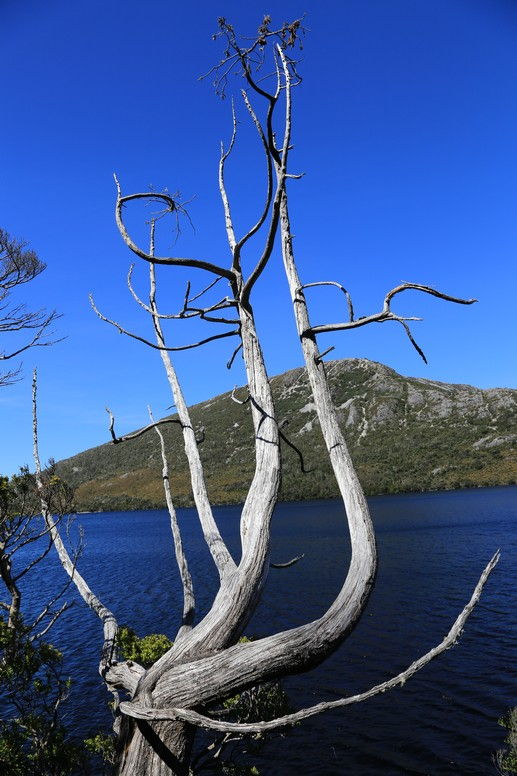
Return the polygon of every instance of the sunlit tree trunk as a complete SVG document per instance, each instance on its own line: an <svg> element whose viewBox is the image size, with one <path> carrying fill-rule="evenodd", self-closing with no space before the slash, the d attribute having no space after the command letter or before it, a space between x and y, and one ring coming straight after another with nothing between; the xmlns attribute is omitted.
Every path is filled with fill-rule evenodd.
<svg viewBox="0 0 517 776"><path fill-rule="evenodd" d="M167 213L179 218L184 210L179 199L155 192L124 195L117 180L116 223L128 249L150 267L149 301L143 301L134 290L128 275L129 292L151 317L154 340L135 334L94 308L99 317L127 335L159 351L167 374L178 417L154 422L133 434L117 436L112 413L110 427L113 443L122 443L155 429L160 435L165 490L184 599L182 622L173 646L148 669L117 657L117 621L92 592L87 583L72 566L43 497L43 512L62 562L88 605L98 613L105 630L99 671L116 698L117 776L188 776L196 728L202 727L235 735L265 731L293 723L326 709L358 702L405 681L423 665L454 643L498 556L487 566L473 595L444 640L400 674L361 695L325 703L276 719L241 724L210 717L209 708L246 688L315 666L335 650L352 630L364 610L376 573L375 539L367 504L339 425L317 340L318 335L384 321L398 321L421 356L406 321L391 310L392 299L409 288L457 303L471 303L417 284L402 284L386 294L381 312L355 319L349 291L333 280L303 285L295 262L288 206L288 182L298 176L287 171L291 143L291 89L300 81L292 54L302 28L299 20L273 31L266 16L255 39L241 44L230 24L220 18L219 35L225 40L225 55L214 71L218 91L224 91L232 69L241 74L253 98L263 101L265 118L261 120L246 91L242 92L244 106L257 131L265 161L264 203L256 221L241 237L237 237L225 180L225 165L236 144L237 120L233 109L233 132L227 149L220 149L219 184L231 261L225 267L210 259L160 255L155 246L156 221ZM253 305L254 289L272 259L275 239L279 236L297 329L318 419L345 508L351 543L351 561L340 591L326 612L313 622L245 644L238 641L259 600L269 569L271 516L279 493L281 462L280 441L286 437L276 417L265 361L255 324ZM197 348L227 336L238 342L228 365L241 353L247 376L247 394L230 398L249 407L254 424L255 470L240 516L241 557L233 559L219 531L208 496L196 433L170 353ZM180 423L192 490L203 535L220 578L210 610L197 624L194 620L195 601L185 548L181 544L160 425L171 422ZM195 295L189 281L181 310L167 315L158 308L155 271L156 265L204 271L211 282ZM345 295L349 318L341 323L312 327L304 290L313 286L337 287ZM125 225L124 209L151 201L164 209L151 222L149 249L138 246ZM188 345L170 345L163 329L166 321L185 321L193 317L208 323L214 333ZM273 71L271 92L267 79L256 80L256 67L261 66L270 48ZM277 113L283 108L283 131L279 134ZM222 297L213 295L223 286L226 292Z"/></svg>

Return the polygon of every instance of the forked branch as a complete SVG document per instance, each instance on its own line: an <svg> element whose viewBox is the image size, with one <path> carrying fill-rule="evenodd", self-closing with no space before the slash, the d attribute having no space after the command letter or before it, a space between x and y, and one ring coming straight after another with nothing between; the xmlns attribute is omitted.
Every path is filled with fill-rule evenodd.
<svg viewBox="0 0 517 776"><path fill-rule="evenodd" d="M4 352L0 353L0 361L6 361L15 358L31 348L40 347L46 347L57 343L63 340L63 338L56 338L50 328L53 323L61 316L54 311L43 319L39 318L39 313L33 314L29 312L28 316L38 316L38 321L30 324L23 324L15 328L4 326L2 331L14 331L30 329L37 329L35 334L29 342L10 352Z"/></svg>
<svg viewBox="0 0 517 776"><path fill-rule="evenodd" d="M236 319L227 319L220 317L212 316L211 313L221 310L236 307L236 302L227 296L215 303L203 308L197 307L192 307L192 302L198 299L214 286L222 278L218 277L193 297L190 296L191 282L187 282L186 290L182 308L179 312L170 314L158 313L153 314L161 320L184 320L197 317L210 322L233 324L234 325L240 322ZM133 298L148 314L153 315L151 308L138 296L132 284L132 275L134 268L134 263L129 268L127 279L128 288Z"/></svg>
<svg viewBox="0 0 517 776"><path fill-rule="evenodd" d="M193 349L201 346L216 340L233 336L239 335L239 328L235 329L210 336L196 342L180 346L167 346L154 343L143 337L122 327L119 323L102 314L98 309L93 297L90 293L89 299L93 310L101 320L113 326L121 333L144 344L153 349L161 351L176 352Z"/></svg>
<svg viewBox="0 0 517 776"><path fill-rule="evenodd" d="M391 302L396 295L408 290L416 290L453 303L469 305L477 301L476 299L465 299L451 296L429 286L412 283L404 283L391 290L386 294L381 312L355 319L352 303L349 293L341 284L333 281L323 281L299 286L295 300L297 301L298 293L307 288L322 285L332 285L341 289L346 294L349 316L349 321L306 327L302 333L301 337L313 337L319 334L361 327L373 323L383 323L387 321L395 321L402 325L411 343L426 364L427 360L424 353L413 337L408 321L420 321L419 317L410 317L398 315L391 310Z"/></svg>

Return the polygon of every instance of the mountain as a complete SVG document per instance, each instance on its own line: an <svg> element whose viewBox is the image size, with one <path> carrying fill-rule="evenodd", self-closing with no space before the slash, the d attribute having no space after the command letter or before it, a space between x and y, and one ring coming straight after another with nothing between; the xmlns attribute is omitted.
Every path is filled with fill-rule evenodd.
<svg viewBox="0 0 517 776"><path fill-rule="evenodd" d="M416 378L406 378L381 364L362 359L328 361L326 367L340 420L363 486L368 494L510 484L517 484L517 389L480 389L466 385L454 385ZM164 506L158 436L151 431L138 438L115 445L109 442L57 463L57 472L76 489L76 505L79 510L137 509ZM297 368L271 379L278 420L288 422L281 428L286 436L302 452L308 474L301 473L299 454L283 442L283 472L281 498L287 500L332 497L337 494L312 402L305 369ZM209 492L213 503L242 502L252 477L254 461L253 436L249 406L236 404L227 392L190 408L194 427L206 429L200 449L206 473ZM172 488L177 505L193 504L179 426L173 424L162 427L167 444Z"/></svg>

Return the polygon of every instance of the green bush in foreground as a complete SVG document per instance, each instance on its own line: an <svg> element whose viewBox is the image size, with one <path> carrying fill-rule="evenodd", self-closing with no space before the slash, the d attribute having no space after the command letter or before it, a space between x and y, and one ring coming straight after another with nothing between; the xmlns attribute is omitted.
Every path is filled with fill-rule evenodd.
<svg viewBox="0 0 517 776"><path fill-rule="evenodd" d="M496 763L499 773L503 776L507 776L517 773L517 707L512 708L505 716L499 720L499 724L509 731L505 741L507 748L498 751L495 756Z"/></svg>
<svg viewBox="0 0 517 776"><path fill-rule="evenodd" d="M3 699L12 710L6 719L0 720L0 773L12 776L67 776L71 773L82 772L85 760L81 747L67 740L65 730L59 721L58 709L67 696L70 688L70 680L62 678L62 654L51 645L38 639L31 639L30 632L19 622L16 629L9 628L5 620L0 617L0 684Z"/></svg>

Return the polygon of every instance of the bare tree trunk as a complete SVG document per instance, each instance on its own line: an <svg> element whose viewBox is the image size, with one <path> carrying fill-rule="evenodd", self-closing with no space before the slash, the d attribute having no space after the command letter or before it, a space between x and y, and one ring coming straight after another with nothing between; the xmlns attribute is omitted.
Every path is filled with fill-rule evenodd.
<svg viewBox="0 0 517 776"><path fill-rule="evenodd" d="M415 289L452 301L467 304L474 300L459 300L418 284L404 284L387 293L381 312L355 320L349 293L333 280L308 284L338 286L347 296L350 321L311 328L304 290L294 261L286 185L289 178L301 177L287 173L287 160L291 145L291 79L298 80L295 61L285 52L296 43L300 19L273 32L266 16L254 42L240 46L232 26L220 18L220 33L228 43L216 84L223 85L235 64L253 91L267 102L264 127L243 91L244 104L256 128L265 153L267 169L265 202L257 222L237 240L224 179L224 165L236 141L237 121L233 110L233 134L227 151L221 148L219 183L232 266L224 268L211 260L155 255L153 220L149 252L139 247L128 233L123 217L124 208L133 201L161 203L165 213L179 214L183 206L171 195L145 192L123 196L117 180L116 222L124 242L133 253L151 265L149 306L139 299L128 282L133 297L151 315L156 343L130 332L95 310L101 319L160 352L178 413L196 506L204 538L219 573L219 586L209 613L197 624L183 622L176 643L147 670L135 664L117 662L117 622L73 567L50 514L41 485L43 513L61 561L88 605L98 614L105 628L100 671L112 693L123 689L131 699L120 703L117 776L188 776L196 726L242 734L292 723L326 708L358 702L402 682L455 642L499 555L488 564L471 598L444 641L397 676L360 695L316 706L278 719L249 724L220 721L196 711L256 684L316 666L337 648L361 617L377 571L375 539L367 504L340 429L316 335L375 322L398 321L421 356L405 319L391 311L391 299L402 290ZM313 622L248 643L237 643L260 598L269 568L270 522L279 491L281 466L280 435L265 362L255 325L250 295L268 264L278 232L281 238L283 261L294 308L296 323L322 434L345 507L352 548L351 561L341 589L327 611ZM184 396L169 354L229 336L241 338L230 361L242 350L249 394L242 402L250 405L254 431L255 470L240 517L241 557L237 563L231 556L218 529L209 500L198 443ZM189 281L182 310L177 314L161 315L156 304L155 264L201 269L216 278L201 292L191 297ZM161 319L185 319L193 317L234 328L186 346L167 346ZM193 592L175 520L173 494L169 487L165 451L162 444L163 471L179 569L184 591L184 611L193 611ZM258 83L253 78L268 37L274 39L274 90L269 93L262 77ZM251 271L244 277L240 256L246 243L260 233L263 241ZM229 287L231 295L203 308L197 301L220 280ZM278 148L272 115L280 99L285 100L284 134ZM35 419L35 460L39 479L40 473ZM143 434L161 421L125 438Z"/></svg>
<svg viewBox="0 0 517 776"><path fill-rule="evenodd" d="M191 725L180 721L172 722L158 722L150 723L125 717L119 738L120 758L117 768L117 776L172 776L188 776L192 749L196 729Z"/></svg>
<svg viewBox="0 0 517 776"><path fill-rule="evenodd" d="M4 553L3 548L0 548L0 576L6 587L11 597L11 601L9 605L8 617L8 621L7 625L10 630L14 630L18 625L21 606L21 592L12 574L11 564L10 560Z"/></svg>

